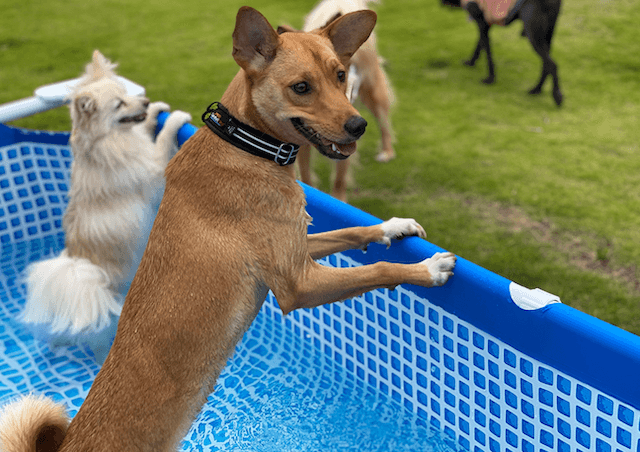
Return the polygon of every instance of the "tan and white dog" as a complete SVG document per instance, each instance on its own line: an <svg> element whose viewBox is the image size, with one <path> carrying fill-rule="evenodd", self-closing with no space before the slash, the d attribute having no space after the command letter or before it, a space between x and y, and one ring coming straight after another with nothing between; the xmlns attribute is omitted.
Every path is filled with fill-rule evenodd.
<svg viewBox="0 0 640 452"><path fill-rule="evenodd" d="M424 236L424 230L413 220L393 219L376 226L350 228L307 236L309 222L303 189L296 181L291 159L279 160L280 151L309 143L331 158L345 158L355 151L355 141L364 131L363 120L346 97L346 71L349 60L374 27L376 16L371 10L346 14L319 32L278 34L258 11L245 6L239 10L233 35L233 57L241 68L220 100L230 115L218 114L213 120L223 124L226 135L208 123L191 137L167 167L165 193L144 255L125 302L113 346L84 403L70 425L59 408L43 398L26 397L8 406L0 419L0 441L5 452L48 451L174 451L210 393L231 354L260 309L270 288L284 312L339 301L376 288L392 288L404 282L429 287L443 285L451 275L456 259L451 253L440 253L414 264L377 263L356 268L328 268L313 259L351 248L363 248L372 242L388 244L394 239L412 235ZM249 153L228 141L240 130L257 130L260 142L282 140L275 161Z"/></svg>
<svg viewBox="0 0 640 452"><path fill-rule="evenodd" d="M380 130L381 149L375 158L379 162L387 162L395 158L394 141L394 134L390 118L390 110L395 98L389 79L383 67L383 60L378 53L375 32L372 32L367 40L352 57L348 67L347 76L347 95L353 104L358 98L373 114ZM305 18L303 30L307 32L324 27L341 15L356 11L368 9L368 3L378 3L380 0L322 0ZM331 194L342 201L346 201L349 182L349 159L336 162L336 167ZM316 179L311 169L311 153L309 145L300 149L299 158L300 179L307 184L313 185Z"/></svg>
<svg viewBox="0 0 640 452"><path fill-rule="evenodd" d="M20 318L47 339L63 342L85 339L101 332L111 325L120 314L123 298L122 292L130 283L139 263L163 192L165 166L177 150L176 130L191 119L189 114L178 111L171 114L155 142L153 138L159 111L169 110L169 106L161 102L151 103L143 96L129 96L114 72L115 66L96 50L85 74L69 97L72 128L70 143L73 155L69 201L63 220L65 234L65 248L59 256L31 264L26 271L27 301Z"/></svg>

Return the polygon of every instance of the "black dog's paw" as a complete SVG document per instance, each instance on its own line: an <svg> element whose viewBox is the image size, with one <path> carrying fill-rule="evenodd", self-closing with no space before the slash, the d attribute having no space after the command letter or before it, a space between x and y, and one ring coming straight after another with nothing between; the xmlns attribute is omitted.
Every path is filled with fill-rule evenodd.
<svg viewBox="0 0 640 452"><path fill-rule="evenodd" d="M537 86L528 91L528 94L533 95L537 95L541 93L541 87Z"/></svg>
<svg viewBox="0 0 640 452"><path fill-rule="evenodd" d="M489 75L489 76L481 81L484 84L493 84L495 81L495 76L493 75Z"/></svg>
<svg viewBox="0 0 640 452"><path fill-rule="evenodd" d="M554 90L553 93L553 97L558 107L559 107L562 105L563 99L563 95L560 90Z"/></svg>
<svg viewBox="0 0 640 452"><path fill-rule="evenodd" d="M473 60L466 60L462 63L466 66L471 67L475 66L475 61Z"/></svg>

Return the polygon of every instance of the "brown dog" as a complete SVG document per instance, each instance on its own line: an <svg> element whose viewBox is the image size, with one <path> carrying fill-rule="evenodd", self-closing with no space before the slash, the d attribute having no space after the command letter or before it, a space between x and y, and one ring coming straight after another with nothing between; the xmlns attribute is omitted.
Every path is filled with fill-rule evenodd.
<svg viewBox="0 0 640 452"><path fill-rule="evenodd" d="M353 104L358 98L373 114L380 130L381 149L376 156L377 162L387 162L395 158L395 152L393 144L395 139L390 117L391 106L394 101L394 94L386 73L382 66L382 58L378 55L375 31L369 37L355 53L349 62L347 82L347 95ZM332 21L344 14L368 8L368 4L379 0L322 0L305 18L303 30L307 32L327 26ZM331 194L338 199L346 202L349 177L349 160L341 160L336 163L336 167ZM311 169L311 146L302 146L298 155L300 178L304 183L313 185L315 177ZM278 27L278 32L293 31L287 27Z"/></svg>
<svg viewBox="0 0 640 452"><path fill-rule="evenodd" d="M192 137L167 167L165 193L143 258L126 299L114 344L82 407L67 430L65 418L48 400L28 397L8 407L0 425L0 440L7 451L174 451L215 384L230 355L259 310L269 289L273 291L283 312L337 301L377 288L391 288L404 282L429 287L446 283L456 260L452 253L440 253L419 263L406 265L382 262L357 268L341 269L323 267L313 259L349 248L365 248L369 242L389 243L394 238L425 233L413 220L392 219L377 226L348 229L306 236L310 217L306 214L304 193L294 177L290 159L268 161L237 148L205 126ZM320 32L277 34L264 17L255 10L244 6L239 11L233 37L233 56L241 69L221 99L236 119L269 136L298 145L311 143L330 157L344 157L354 152L356 139L363 133L362 119L346 98L345 66L355 51L367 38L375 23L375 13L368 11L347 14ZM224 113L212 113L213 121L226 122Z"/></svg>

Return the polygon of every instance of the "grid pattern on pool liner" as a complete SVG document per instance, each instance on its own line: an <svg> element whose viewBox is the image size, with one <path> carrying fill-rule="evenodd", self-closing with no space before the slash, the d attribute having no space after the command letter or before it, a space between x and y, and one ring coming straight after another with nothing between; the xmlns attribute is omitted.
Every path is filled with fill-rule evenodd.
<svg viewBox="0 0 640 452"><path fill-rule="evenodd" d="M41 239L46 243L52 241L59 241L62 231L62 220L67 201L66 195L70 182L70 170L72 162L72 156L69 146L26 142L22 142L14 145L0 147L0 244L4 245L28 240Z"/></svg>
<svg viewBox="0 0 640 452"><path fill-rule="evenodd" d="M285 324L365 382L391 397L452 438L465 451L560 451L640 451L640 412L597 390L522 353L399 286L395 291L379 290L346 301L309 310L298 310L283 318L271 294L263 308L264 313ZM343 267L361 265L348 257L338 254L319 261L325 265Z"/></svg>
<svg viewBox="0 0 640 452"><path fill-rule="evenodd" d="M39 257L42 247L40 238L29 242L23 242L2 246L0 284L0 406L14 399L20 394L43 394L67 405L70 415L74 416L82 403L99 369L93 358L79 347L61 347L53 350L46 344L35 339L26 328L15 320L19 312L23 309L25 292L20 276L27 264ZM55 254L64 246L62 241L49 250Z"/></svg>
<svg viewBox="0 0 640 452"><path fill-rule="evenodd" d="M24 270L28 263L59 253L64 246L64 233L62 227L62 220L67 201L66 195L70 182L70 172L72 156L69 146L25 141L0 147L0 331L0 405L12 399L17 395L31 392L46 395L67 404L71 415L75 415L98 371L95 361L78 347L51 349L43 343L34 339L30 333L14 319L23 308L25 292L21 279Z"/></svg>

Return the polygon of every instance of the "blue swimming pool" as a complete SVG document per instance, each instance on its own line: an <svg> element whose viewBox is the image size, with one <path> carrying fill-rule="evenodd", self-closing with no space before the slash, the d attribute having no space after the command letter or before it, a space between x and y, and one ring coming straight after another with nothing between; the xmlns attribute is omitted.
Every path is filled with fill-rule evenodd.
<svg viewBox="0 0 640 452"><path fill-rule="evenodd" d="M379 290L344 302L283 316L270 296L184 442L184 450L276 450L267 448L278 444L278 450L354 450L359 441L371 443L371 450L570 451L639 451L640 443L640 338L572 309L544 292L527 289L460 258L452 281L436 290L403 285L393 291ZM27 392L44 393L66 403L72 415L77 411L99 369L89 351L77 347L52 349L36 340L14 320L25 300L21 274L27 263L60 251L64 242L61 221L65 206L71 155L67 144L68 134L26 131L0 125L0 243L2 247L0 286L0 405ZM328 257L323 264L342 267L362 265L381 259L412 263L441 250L435 245L414 237L393 245L389 250L373 244L367 253L354 251ZM312 232L379 222L376 218L304 186L313 220ZM185 141L195 128L184 127L179 140ZM288 449L281 443L285 437L296 443ZM431 449L414 449L427 443Z"/></svg>

